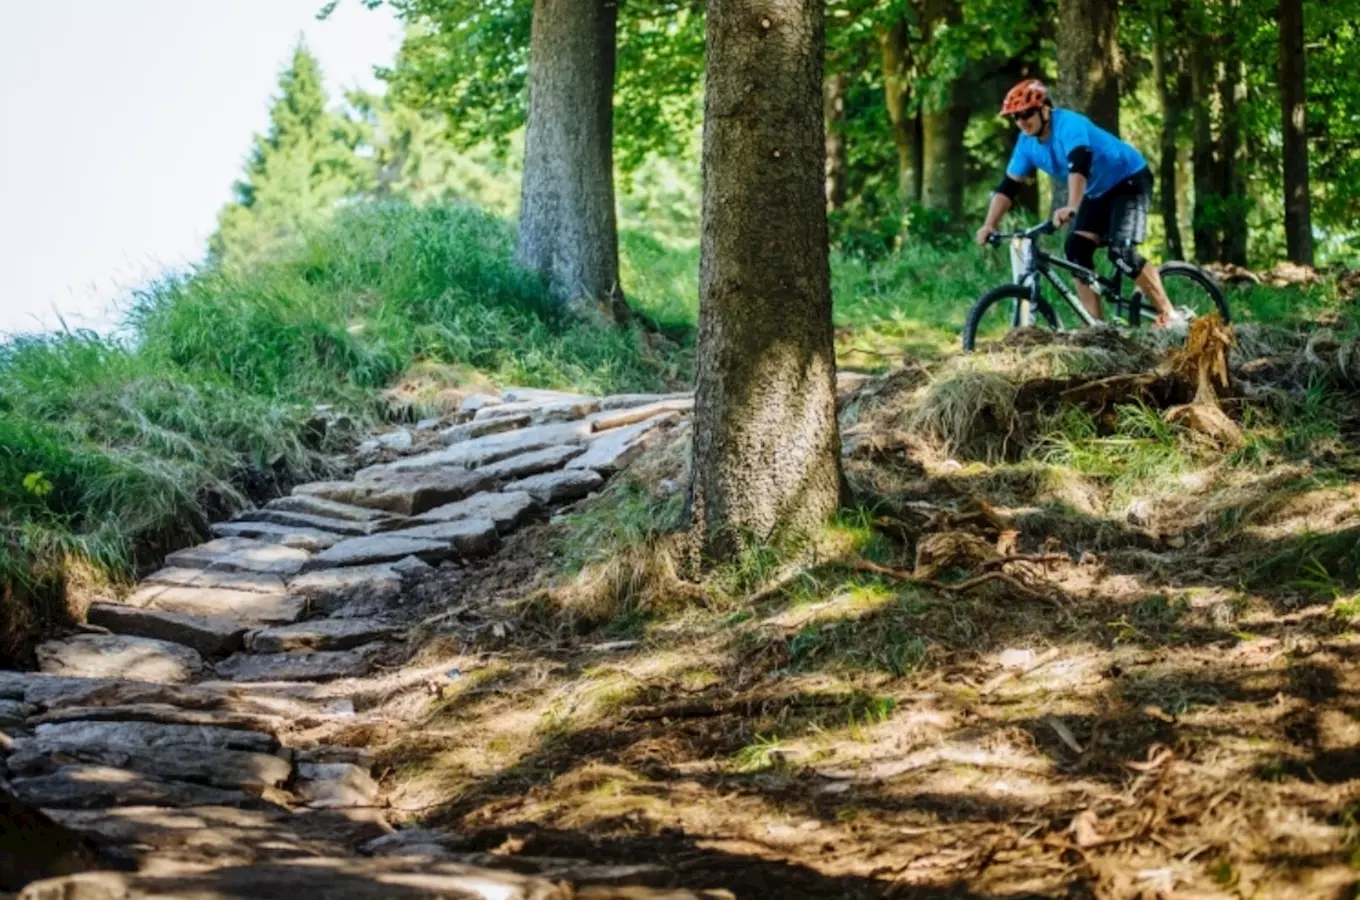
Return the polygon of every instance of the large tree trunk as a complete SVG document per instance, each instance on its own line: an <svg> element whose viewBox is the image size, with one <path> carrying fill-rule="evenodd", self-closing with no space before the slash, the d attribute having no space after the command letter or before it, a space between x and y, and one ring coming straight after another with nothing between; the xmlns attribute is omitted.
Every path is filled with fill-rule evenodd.
<svg viewBox="0 0 1360 900"><path fill-rule="evenodd" d="M885 102L898 159L899 188L906 203L916 205L921 203L924 184L923 141L920 113L912 108L913 73L907 21L903 17L879 35L883 67Z"/></svg>
<svg viewBox="0 0 1360 900"><path fill-rule="evenodd" d="M822 0L710 0L707 24L707 74L702 162L703 176L698 363L690 514L708 557L729 558L748 536L762 541L784 530L797 531L825 522L837 509L841 480L835 401L835 368L823 178L825 152L821 103L824 17Z"/></svg>
<svg viewBox="0 0 1360 900"><path fill-rule="evenodd" d="M1223 224L1221 261L1244 266L1247 262L1248 226L1247 220L1248 202L1245 173L1245 146L1242 135L1242 106L1246 98L1246 89L1241 52L1235 41L1225 41L1226 52L1220 70L1219 92L1222 117L1219 139L1218 161L1221 168L1219 183L1222 198Z"/></svg>
<svg viewBox="0 0 1360 900"><path fill-rule="evenodd" d="M825 173L826 204L828 212L841 209L846 202L848 169L846 139L844 132L847 77L843 72L826 77L823 87L823 112L826 132L825 137L826 158Z"/></svg>
<svg viewBox="0 0 1360 900"><path fill-rule="evenodd" d="M1059 104L1083 113L1099 126L1117 135L1119 131L1119 103L1120 71L1117 0L1059 0L1057 39Z"/></svg>
<svg viewBox="0 0 1360 900"><path fill-rule="evenodd" d="M1220 194L1218 183L1219 170L1215 160L1216 149L1214 137L1212 112L1214 103L1212 78L1213 64L1210 49L1205 46L1205 36L1199 35L1192 40L1190 58L1194 120L1194 142L1192 163L1194 176L1195 202L1193 217L1193 232L1195 259L1201 263L1219 260L1221 255Z"/></svg>
<svg viewBox="0 0 1360 900"><path fill-rule="evenodd" d="M928 209L946 212L954 219L962 218L964 201L966 148L964 139L971 111L951 97L950 104L947 108L922 114L924 188L922 196L922 205Z"/></svg>
<svg viewBox="0 0 1360 900"><path fill-rule="evenodd" d="M1187 79L1181 69L1178 58L1168 47L1165 26L1159 17L1154 59L1154 79L1158 89L1163 113L1160 146L1159 173L1159 201L1163 218L1165 239L1164 254L1166 258L1178 260L1185 258L1178 213L1177 172L1178 168L1178 139L1181 117L1186 101ZM1170 23L1174 27L1178 19L1173 6Z"/></svg>
<svg viewBox="0 0 1360 900"><path fill-rule="evenodd" d="M619 282L617 236L612 167L612 109L617 9L616 0L535 0L531 25L530 92L517 257L521 264L544 275L555 298L565 305L602 303L617 320L628 317Z"/></svg>
<svg viewBox="0 0 1360 900"><path fill-rule="evenodd" d="M1306 118L1306 79L1303 0L1279 0L1279 74L1283 127L1283 170L1285 213L1285 227L1288 258L1294 262L1311 266L1313 262L1309 160Z"/></svg>

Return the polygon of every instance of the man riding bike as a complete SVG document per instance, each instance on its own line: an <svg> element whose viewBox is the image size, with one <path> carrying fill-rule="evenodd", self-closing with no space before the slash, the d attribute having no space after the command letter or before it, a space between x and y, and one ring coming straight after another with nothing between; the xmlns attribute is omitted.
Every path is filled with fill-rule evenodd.
<svg viewBox="0 0 1360 900"><path fill-rule="evenodd" d="M1072 110L1054 107L1047 89L1039 80L1028 79L1013 87L1004 99L1001 114L1011 119L1022 131L1004 175L994 192L984 225L976 233L977 244L984 246L1025 182L1040 169L1056 180L1067 178L1068 203L1053 213L1053 225L1060 228L1076 217L1064 249L1068 260L1087 269L1093 269L1095 252L1102 243L1108 245L1108 257L1120 271L1132 278L1158 312L1155 325L1166 326L1180 321L1167 297L1156 267L1147 264L1136 248L1145 238L1153 183L1151 172L1139 151L1092 123L1088 118ZM1078 280L1077 289L1083 304L1094 318L1102 318L1100 297L1084 282Z"/></svg>

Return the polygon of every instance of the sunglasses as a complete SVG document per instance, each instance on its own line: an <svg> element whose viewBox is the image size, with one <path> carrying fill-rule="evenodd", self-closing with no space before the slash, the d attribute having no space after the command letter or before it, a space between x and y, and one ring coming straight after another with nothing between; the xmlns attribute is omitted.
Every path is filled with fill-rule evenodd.
<svg viewBox="0 0 1360 900"><path fill-rule="evenodd" d="M1012 115L1008 117L1014 122L1018 122L1030 119L1032 117L1038 114L1039 108L1035 107Z"/></svg>

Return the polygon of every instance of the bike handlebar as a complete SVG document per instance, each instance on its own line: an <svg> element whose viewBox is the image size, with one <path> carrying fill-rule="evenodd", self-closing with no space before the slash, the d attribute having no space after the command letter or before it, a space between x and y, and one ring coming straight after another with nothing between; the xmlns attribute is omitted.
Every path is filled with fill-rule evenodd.
<svg viewBox="0 0 1360 900"><path fill-rule="evenodd" d="M988 236L988 244L992 246L999 246L1002 242L1017 238L1031 240L1036 237L1054 233L1057 229L1050 219L1023 231L1013 232L994 232Z"/></svg>

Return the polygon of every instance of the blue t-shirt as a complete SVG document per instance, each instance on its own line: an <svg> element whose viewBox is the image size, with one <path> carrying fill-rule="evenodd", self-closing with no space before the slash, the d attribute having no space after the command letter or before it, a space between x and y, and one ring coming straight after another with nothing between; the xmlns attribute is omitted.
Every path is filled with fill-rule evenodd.
<svg viewBox="0 0 1360 900"><path fill-rule="evenodd" d="M1064 183L1069 175L1068 156L1074 148L1088 146L1092 153L1091 169L1085 195L1095 200L1123 180L1142 171L1148 165L1138 150L1097 126L1081 113L1056 107L1052 112L1050 136L1046 142L1022 133L1007 167L1007 175L1018 182L1030 178L1037 168Z"/></svg>

